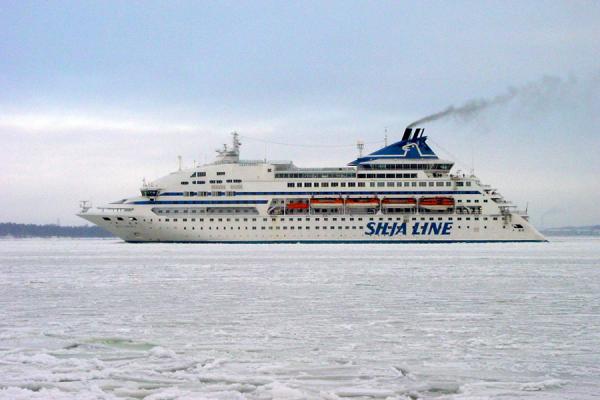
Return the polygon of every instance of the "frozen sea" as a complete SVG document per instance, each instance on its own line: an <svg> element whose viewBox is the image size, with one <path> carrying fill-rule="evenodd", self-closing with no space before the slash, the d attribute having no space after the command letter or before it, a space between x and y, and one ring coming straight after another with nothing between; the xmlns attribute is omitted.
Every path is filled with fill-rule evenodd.
<svg viewBox="0 0 600 400"><path fill-rule="evenodd" d="M588 399L600 397L600 238L555 238L548 244L310 245L126 244L118 240L0 240L0 399L414 399Z"/></svg>

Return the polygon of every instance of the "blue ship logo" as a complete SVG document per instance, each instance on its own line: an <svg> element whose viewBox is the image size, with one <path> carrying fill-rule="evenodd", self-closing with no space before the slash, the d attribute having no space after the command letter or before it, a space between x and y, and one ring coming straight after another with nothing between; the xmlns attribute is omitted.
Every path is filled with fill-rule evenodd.
<svg viewBox="0 0 600 400"><path fill-rule="evenodd" d="M366 226L366 230L365 234L368 236L386 236L391 237L400 235L404 236L409 235L415 236L434 235L450 235L453 222L416 222L410 227L405 223L400 223L396 222L392 223L384 222L369 222Z"/></svg>

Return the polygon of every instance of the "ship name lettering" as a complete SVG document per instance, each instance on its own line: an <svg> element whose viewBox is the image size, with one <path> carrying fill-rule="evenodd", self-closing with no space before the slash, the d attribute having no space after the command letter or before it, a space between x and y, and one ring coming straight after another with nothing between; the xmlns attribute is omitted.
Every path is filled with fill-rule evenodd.
<svg viewBox="0 0 600 400"><path fill-rule="evenodd" d="M435 235L450 235L452 227L452 222L437 223L433 222L415 222L409 230L407 224L408 223L402 223L370 222L366 226L366 230L365 234L368 236L376 235L377 236L387 236L391 237L401 235L406 236L408 231L412 236Z"/></svg>

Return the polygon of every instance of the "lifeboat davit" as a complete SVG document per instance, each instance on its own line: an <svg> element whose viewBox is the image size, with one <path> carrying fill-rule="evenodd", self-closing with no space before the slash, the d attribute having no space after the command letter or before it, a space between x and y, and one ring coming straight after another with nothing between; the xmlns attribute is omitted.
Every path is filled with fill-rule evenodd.
<svg viewBox="0 0 600 400"><path fill-rule="evenodd" d="M453 207L455 203L453 198L449 197L424 197L419 200L419 206L424 209L435 210L446 210Z"/></svg>
<svg viewBox="0 0 600 400"><path fill-rule="evenodd" d="M303 202L290 202L286 204L286 209L291 210L304 210L309 208L309 206L307 203Z"/></svg>
<svg viewBox="0 0 600 400"><path fill-rule="evenodd" d="M375 197L376 198L348 198L345 203L347 208L375 208L379 207L379 199Z"/></svg>
<svg viewBox="0 0 600 400"><path fill-rule="evenodd" d="M415 198L386 198L382 200L382 207L387 208L412 208L416 207L417 202Z"/></svg>
<svg viewBox="0 0 600 400"><path fill-rule="evenodd" d="M342 207L344 203L342 198L337 198L313 198L311 199L310 200L310 205L314 208L335 208Z"/></svg>

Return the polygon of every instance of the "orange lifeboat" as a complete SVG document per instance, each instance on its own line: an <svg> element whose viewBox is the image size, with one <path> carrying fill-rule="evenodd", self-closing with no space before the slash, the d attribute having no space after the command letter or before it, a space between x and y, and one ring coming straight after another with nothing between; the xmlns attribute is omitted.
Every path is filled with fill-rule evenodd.
<svg viewBox="0 0 600 400"><path fill-rule="evenodd" d="M415 198L386 198L382 200L382 207L389 208L412 208L416 207L417 202Z"/></svg>
<svg viewBox="0 0 600 400"><path fill-rule="evenodd" d="M376 198L348 198L345 203L348 208L374 208L379 207L379 199L375 197Z"/></svg>
<svg viewBox="0 0 600 400"><path fill-rule="evenodd" d="M446 210L453 207L455 203L453 198L449 197L424 197L419 200L419 206L422 208L432 210Z"/></svg>
<svg viewBox="0 0 600 400"><path fill-rule="evenodd" d="M307 203L301 202L290 202L286 204L286 209L291 210L304 210L309 208L309 206Z"/></svg>
<svg viewBox="0 0 600 400"><path fill-rule="evenodd" d="M310 205L314 208L335 208L342 207L344 203L342 198L313 198L311 199L310 200Z"/></svg>

